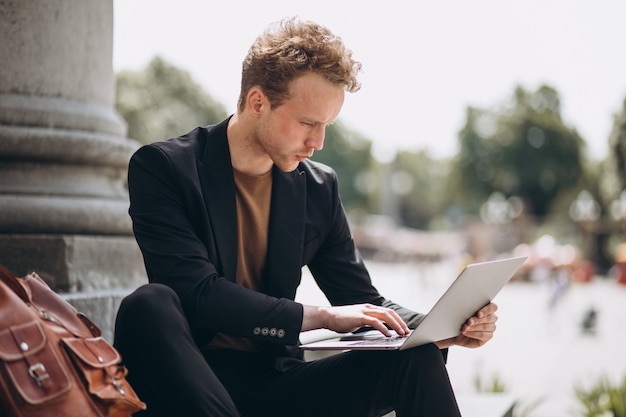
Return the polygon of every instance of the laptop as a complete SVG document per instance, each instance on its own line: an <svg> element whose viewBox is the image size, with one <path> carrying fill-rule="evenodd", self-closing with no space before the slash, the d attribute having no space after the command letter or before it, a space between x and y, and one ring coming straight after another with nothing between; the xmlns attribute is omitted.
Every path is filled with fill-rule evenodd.
<svg viewBox="0 0 626 417"><path fill-rule="evenodd" d="M457 277L427 314L423 316L416 328L407 336L401 336L394 333L391 337L386 337L377 330L373 330L348 334L337 334L334 338L302 344L298 347L305 350L403 350L429 343L439 341L459 335L462 325L479 310L490 302L500 291L526 261L527 257L523 256L470 264L464 267Z"/></svg>

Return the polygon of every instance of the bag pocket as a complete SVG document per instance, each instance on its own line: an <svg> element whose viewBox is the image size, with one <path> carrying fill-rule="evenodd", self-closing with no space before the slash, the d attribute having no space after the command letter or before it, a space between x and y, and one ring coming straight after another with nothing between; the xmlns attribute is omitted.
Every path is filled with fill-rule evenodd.
<svg viewBox="0 0 626 417"><path fill-rule="evenodd" d="M108 408L112 408L117 411L134 412L145 409L145 404L141 402L126 380L127 369L120 365L122 359L117 350L101 337L87 338L70 338L63 338L62 342L83 380L89 393L93 396L95 401Z"/></svg>
<svg viewBox="0 0 626 417"><path fill-rule="evenodd" d="M50 344L43 329L38 321L33 321L22 324L12 326L0 331L0 364L4 369L9 386L13 387L23 401L28 404L38 405L53 401L70 390L72 385L71 380L63 364L56 351Z"/></svg>

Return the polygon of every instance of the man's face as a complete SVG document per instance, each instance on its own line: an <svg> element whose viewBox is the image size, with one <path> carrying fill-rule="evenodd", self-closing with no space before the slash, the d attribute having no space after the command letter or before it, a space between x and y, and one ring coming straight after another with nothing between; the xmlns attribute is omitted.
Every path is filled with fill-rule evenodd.
<svg viewBox="0 0 626 417"><path fill-rule="evenodd" d="M312 156L313 152L323 148L326 126L337 118L344 101L344 89L333 84L316 74L310 73L301 76L292 81L289 87L289 98L281 105L273 109L269 109L262 118L258 134L259 143L278 168L285 172L295 171L299 163Z"/></svg>

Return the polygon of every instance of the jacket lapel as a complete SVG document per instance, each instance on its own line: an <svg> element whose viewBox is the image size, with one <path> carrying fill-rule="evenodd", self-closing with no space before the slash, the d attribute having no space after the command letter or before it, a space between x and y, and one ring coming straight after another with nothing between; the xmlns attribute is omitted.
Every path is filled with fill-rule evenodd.
<svg viewBox="0 0 626 417"><path fill-rule="evenodd" d="M302 264L303 242L305 229L306 209L306 174L298 170L286 173L274 167L271 209L269 228L267 261L264 279L266 286L266 291L269 295L293 299L300 281Z"/></svg>
<svg viewBox="0 0 626 417"><path fill-rule="evenodd" d="M229 119L209 129L201 159L197 163L201 187L213 233L211 237L213 240L212 245L216 252L219 262L218 271L226 278L234 282L236 278L237 250L237 228L236 209L235 186L226 132Z"/></svg>

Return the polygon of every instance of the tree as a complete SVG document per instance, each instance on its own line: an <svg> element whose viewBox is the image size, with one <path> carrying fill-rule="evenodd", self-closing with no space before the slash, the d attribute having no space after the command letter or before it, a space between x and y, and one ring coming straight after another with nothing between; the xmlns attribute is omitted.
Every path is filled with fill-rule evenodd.
<svg viewBox="0 0 626 417"><path fill-rule="evenodd" d="M470 209L475 213L481 202L494 192L499 192L508 197L516 196L524 201L527 212L539 221L545 219L553 203L561 193L576 186L582 175L584 142L575 129L564 124L560 111L560 99L556 90L548 86L542 86L532 93L518 86L510 103L496 110L468 108L466 124L459 134L460 151L457 157L456 176L460 194L470 203Z"/></svg>
<svg viewBox="0 0 626 417"><path fill-rule="evenodd" d="M623 103L623 107L620 113L615 115L612 130L609 139L609 145L613 152L612 152L616 168L616 174L622 190L626 189L626 98Z"/></svg>
<svg viewBox="0 0 626 417"><path fill-rule="evenodd" d="M117 74L116 97L116 110L124 118L128 125L128 136L143 143L148 143L183 134L198 126L203 126L223 120L227 115L225 108L213 99L196 83L192 79L188 73L169 64L159 57L155 57L143 71L134 72L130 71L123 71Z"/></svg>
<svg viewBox="0 0 626 417"><path fill-rule="evenodd" d="M323 151L315 152L312 159L330 166L336 171L339 179L340 194L344 205L347 211L358 209L370 213L374 210L373 202L375 194L375 187L371 187L372 184L363 184L363 181L367 182L372 180L372 173L376 171L375 161L372 156L372 142L356 131L348 129L339 121L327 127Z"/></svg>
<svg viewBox="0 0 626 417"><path fill-rule="evenodd" d="M445 213L448 194L446 192L450 166L449 161L432 159L425 151L412 152L408 151L399 151L393 164L393 170L390 176L388 186L394 198L398 200L398 208L399 222L404 226L417 229L427 230L431 229L433 219L441 218Z"/></svg>

